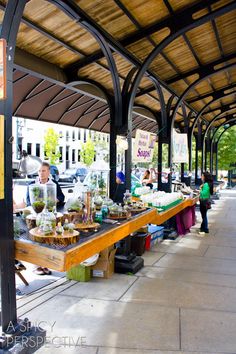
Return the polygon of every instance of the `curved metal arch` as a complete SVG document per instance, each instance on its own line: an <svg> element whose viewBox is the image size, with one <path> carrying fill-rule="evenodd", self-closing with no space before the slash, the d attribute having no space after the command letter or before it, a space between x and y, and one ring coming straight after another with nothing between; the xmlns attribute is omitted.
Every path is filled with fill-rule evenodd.
<svg viewBox="0 0 236 354"><path fill-rule="evenodd" d="M212 174L213 166L213 158L214 151L217 155L218 145L218 144L222 136L227 130L236 125L236 122L232 124L230 124L230 126L223 130L218 139L215 143L214 141L214 137L212 138L210 142L210 155L211 153L210 160L210 170ZM216 160L216 177L218 174L218 167L217 157ZM218 133L216 132L226 123L223 123L218 127L214 133ZM232 121L236 120L236 118L233 118ZM214 143L216 148L215 147L215 152L214 149ZM214 134L212 135L214 136Z"/></svg>
<svg viewBox="0 0 236 354"><path fill-rule="evenodd" d="M230 108L230 106L228 105L223 107L222 106L221 112L216 115L209 123L206 128L206 129L204 133L204 138L203 136L204 140L207 134L208 134L209 130L214 122L218 119L220 118L220 116L234 109L235 108ZM223 116L222 119L224 118Z"/></svg>
<svg viewBox="0 0 236 354"><path fill-rule="evenodd" d="M86 19L81 9L71 0L46 0L62 10L66 14L75 21L80 23L80 25L90 32L99 44L101 49L105 56L109 66L113 84L114 96L114 103L117 119L116 123L119 125L122 125L122 100L121 91L118 72L115 61L112 54L111 50L109 46L103 37L101 33L90 23Z"/></svg>
<svg viewBox="0 0 236 354"><path fill-rule="evenodd" d="M160 54L163 49L174 40L184 33L205 23L232 10L236 8L236 3L232 3L223 7L211 12L211 13L203 16L195 20L191 16L183 19L184 25L180 22L176 25L174 29L172 29L172 33L165 38L148 56L144 61L141 67L137 73L133 82L130 96L129 101L128 114L130 115L132 111L132 108L137 90L140 82L147 69L158 54ZM206 5L207 8L207 2Z"/></svg>
<svg viewBox="0 0 236 354"><path fill-rule="evenodd" d="M236 63L233 63L226 66L220 68L216 70L212 69L212 72L206 74L205 76L201 77L190 85L188 87L181 95L178 100L174 109L172 116L172 127L178 110L181 104L184 99L193 88L203 81L212 76L230 68L236 67Z"/></svg>
<svg viewBox="0 0 236 354"><path fill-rule="evenodd" d="M223 131L218 138L216 142L216 144L218 144L223 134L229 129L235 126L236 126L236 119L235 117L232 121L235 120L235 123L233 124L232 124Z"/></svg>
<svg viewBox="0 0 236 354"><path fill-rule="evenodd" d="M227 124L232 121L236 120L236 117L232 117L234 118L231 118L227 121L226 121L218 126L216 130L214 131L211 141L212 144L214 142L215 136L217 132L220 128L226 124Z"/></svg>
<svg viewBox="0 0 236 354"><path fill-rule="evenodd" d="M222 112L219 113L211 120L206 128L206 129L203 134L202 141L202 163L204 167L205 161L205 141L210 128L211 128L212 124L222 115L228 112L233 109L226 109L230 106L228 105L223 107L226 107L220 111ZM222 119L224 118L226 117L222 117ZM227 115L226 116L227 118Z"/></svg>
<svg viewBox="0 0 236 354"><path fill-rule="evenodd" d="M219 100L224 98L228 96L230 96L236 94L235 90L234 92L231 92L224 95L218 98L214 99L214 98L210 101L204 106L202 108L199 112L195 118L195 119L192 126L191 125L192 132L195 129L198 119L202 118L201 117L201 116L207 107L208 107L213 103L219 101ZM221 109L221 107L218 108ZM206 113L207 115L207 112Z"/></svg>

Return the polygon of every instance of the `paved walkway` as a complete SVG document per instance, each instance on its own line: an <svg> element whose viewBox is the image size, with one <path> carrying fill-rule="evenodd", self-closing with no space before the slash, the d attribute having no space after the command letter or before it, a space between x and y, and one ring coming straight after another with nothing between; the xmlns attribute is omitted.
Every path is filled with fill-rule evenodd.
<svg viewBox="0 0 236 354"><path fill-rule="evenodd" d="M18 317L27 317L35 324L45 321L42 325L46 330L49 342L54 341L54 345L48 344L36 353L119 354L131 354L230 353L236 354L236 193L226 193L209 213L210 227L210 234L201 239L197 234L198 225L192 229L192 233L175 241L166 241L145 255L145 267L135 276L120 275L116 274L109 280L96 279L88 283L69 282L62 278L42 289L38 293L18 299ZM63 336L68 337L64 348ZM55 345L59 339L61 344Z"/></svg>

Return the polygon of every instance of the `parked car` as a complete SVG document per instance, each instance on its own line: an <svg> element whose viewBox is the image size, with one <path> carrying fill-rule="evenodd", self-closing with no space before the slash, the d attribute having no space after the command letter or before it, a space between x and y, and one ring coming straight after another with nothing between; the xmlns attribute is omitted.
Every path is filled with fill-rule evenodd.
<svg viewBox="0 0 236 354"><path fill-rule="evenodd" d="M52 179L53 179L58 182L59 178L59 172L58 168L54 165L50 165L50 173L52 177Z"/></svg>
<svg viewBox="0 0 236 354"><path fill-rule="evenodd" d="M64 173L60 175L59 180L59 182L65 182L74 183L79 182L77 181L83 182L88 172L88 170L84 167L80 167L76 169L70 168L72 169L67 169Z"/></svg>
<svg viewBox="0 0 236 354"><path fill-rule="evenodd" d="M76 171L78 170L75 169L66 169L64 173L60 174L59 178L59 182L62 182L75 183L79 180L78 179L76 175Z"/></svg>
<svg viewBox="0 0 236 354"><path fill-rule="evenodd" d="M81 168L77 168L76 173L76 177L80 179L80 182L83 182L85 178L88 173L88 170L84 167L79 167Z"/></svg>
<svg viewBox="0 0 236 354"><path fill-rule="evenodd" d="M89 171L83 182L83 185L88 187L90 188L94 188L94 182L99 181L102 173L102 178L103 178L105 182L105 184L108 179L108 173L110 173L106 171L98 172L93 172ZM141 186L141 183L139 179L133 174L131 174L131 187L132 191L136 186Z"/></svg>

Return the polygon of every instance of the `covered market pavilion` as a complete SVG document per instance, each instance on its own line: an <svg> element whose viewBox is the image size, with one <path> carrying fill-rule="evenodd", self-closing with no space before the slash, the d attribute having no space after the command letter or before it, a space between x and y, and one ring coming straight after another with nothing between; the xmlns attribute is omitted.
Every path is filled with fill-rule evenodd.
<svg viewBox="0 0 236 354"><path fill-rule="evenodd" d="M2 328L4 333L10 321L17 322L15 290L13 221L12 212L12 116L20 117L90 129L110 133L110 196L114 195L117 150L116 141L118 134L128 139L125 164L128 189L131 183L132 138L138 128L157 134L158 140L158 186L160 190L166 188L162 183L162 144L168 144L168 168L172 169L173 132L187 133L189 156L188 170L195 170L195 178L197 182L199 168L202 172L208 167L217 180L218 162L217 152L218 142L224 131L236 124L236 0L132 0L0 0L1 36L6 42L6 62L4 68L6 96L0 101L1 125L1 155L3 159L0 171L0 211L1 231L0 246L2 321ZM192 166L192 148L193 142L196 146L195 166ZM171 173L167 190L171 190ZM225 126L221 135L216 133ZM182 163L182 175L185 168Z"/></svg>

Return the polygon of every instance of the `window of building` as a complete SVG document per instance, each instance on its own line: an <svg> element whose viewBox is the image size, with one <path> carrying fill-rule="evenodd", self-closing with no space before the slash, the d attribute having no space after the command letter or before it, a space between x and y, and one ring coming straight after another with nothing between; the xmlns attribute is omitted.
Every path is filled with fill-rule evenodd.
<svg viewBox="0 0 236 354"><path fill-rule="evenodd" d="M84 130L84 143L87 141L86 130Z"/></svg>
<svg viewBox="0 0 236 354"><path fill-rule="evenodd" d="M72 134L72 141L75 141L75 131L73 131Z"/></svg>
<svg viewBox="0 0 236 354"><path fill-rule="evenodd" d="M39 157L40 157L40 145L38 142L36 145L36 156Z"/></svg>
<svg viewBox="0 0 236 354"><path fill-rule="evenodd" d="M72 164L75 164L76 160L75 162L75 149L72 149Z"/></svg>
<svg viewBox="0 0 236 354"><path fill-rule="evenodd" d="M31 155L32 151L32 144L31 143L27 143L27 154L30 155Z"/></svg>
<svg viewBox="0 0 236 354"><path fill-rule="evenodd" d="M59 149L60 155L59 162L63 162L63 147L60 146Z"/></svg>
<svg viewBox="0 0 236 354"><path fill-rule="evenodd" d="M69 136L69 131L66 131L66 141L69 141L70 135Z"/></svg>
<svg viewBox="0 0 236 354"><path fill-rule="evenodd" d="M66 161L70 160L69 159L69 146L66 146Z"/></svg>
<svg viewBox="0 0 236 354"><path fill-rule="evenodd" d="M78 140L82 139L81 138L81 131L79 127L78 129Z"/></svg>
<svg viewBox="0 0 236 354"><path fill-rule="evenodd" d="M59 133L59 137L62 138L63 136L63 132L61 130Z"/></svg>
<svg viewBox="0 0 236 354"><path fill-rule="evenodd" d="M81 159L80 153L80 150L78 150L78 152L77 159L79 163Z"/></svg>

